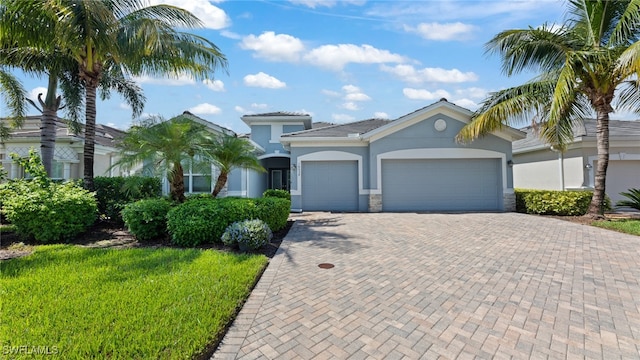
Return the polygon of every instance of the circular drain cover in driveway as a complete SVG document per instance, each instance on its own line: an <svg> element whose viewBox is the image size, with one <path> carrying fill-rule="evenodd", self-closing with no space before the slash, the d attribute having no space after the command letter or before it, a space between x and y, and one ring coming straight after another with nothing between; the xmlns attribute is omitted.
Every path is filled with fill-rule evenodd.
<svg viewBox="0 0 640 360"><path fill-rule="evenodd" d="M329 263L322 263L317 266L320 268L325 269L329 269L334 267L334 265Z"/></svg>

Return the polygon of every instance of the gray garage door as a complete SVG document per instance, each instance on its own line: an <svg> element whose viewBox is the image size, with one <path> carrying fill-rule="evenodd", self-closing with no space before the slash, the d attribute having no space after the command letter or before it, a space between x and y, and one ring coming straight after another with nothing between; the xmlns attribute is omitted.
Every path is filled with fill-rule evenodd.
<svg viewBox="0 0 640 360"><path fill-rule="evenodd" d="M305 211L354 211L358 210L358 172L357 161L311 161L313 162L302 162L302 209Z"/></svg>
<svg viewBox="0 0 640 360"><path fill-rule="evenodd" d="M382 198L384 211L486 211L501 210L501 199L502 179L499 159L419 159L397 160L382 160Z"/></svg>

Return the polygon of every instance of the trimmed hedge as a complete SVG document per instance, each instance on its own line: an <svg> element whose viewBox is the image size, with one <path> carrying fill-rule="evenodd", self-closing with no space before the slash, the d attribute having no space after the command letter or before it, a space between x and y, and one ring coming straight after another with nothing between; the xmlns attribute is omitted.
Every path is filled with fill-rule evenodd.
<svg viewBox="0 0 640 360"><path fill-rule="evenodd" d="M171 208L171 201L160 198L158 199L146 199L137 201L126 205L121 213L124 222L130 232L138 239L143 241L165 236L167 232L166 221L167 215Z"/></svg>
<svg viewBox="0 0 640 360"><path fill-rule="evenodd" d="M263 197L272 197L281 198L289 200L291 200L291 196L289 191L285 190L277 189L268 189L263 193Z"/></svg>
<svg viewBox="0 0 640 360"><path fill-rule="evenodd" d="M577 216L586 214L593 194L593 191L566 191L544 190L539 190L515 189L516 203L516 211L522 213L546 215ZM610 210L610 201L607 196L606 201L606 208Z"/></svg>
<svg viewBox="0 0 640 360"><path fill-rule="evenodd" d="M99 214L105 218L120 223L124 222L120 213L127 203L149 198L158 198L162 195L161 182L159 178L136 176L128 177L94 177L94 183Z"/></svg>
<svg viewBox="0 0 640 360"><path fill-rule="evenodd" d="M26 180L13 181L3 190L2 209L6 217L15 226L15 231L19 236L35 240L39 242L46 243L68 240L83 232L94 223L97 213L97 205L93 194L72 183L51 183L47 184L42 182Z"/></svg>
<svg viewBox="0 0 640 360"><path fill-rule="evenodd" d="M265 222L273 231L277 231L285 227L289 215L290 201L277 198L262 198L258 199L244 198L224 198L220 199L210 198L203 198L190 200L171 209L167 215L167 228L173 243L180 246L195 246L206 243L220 243L222 235L229 225L239 221L254 219L259 219Z"/></svg>

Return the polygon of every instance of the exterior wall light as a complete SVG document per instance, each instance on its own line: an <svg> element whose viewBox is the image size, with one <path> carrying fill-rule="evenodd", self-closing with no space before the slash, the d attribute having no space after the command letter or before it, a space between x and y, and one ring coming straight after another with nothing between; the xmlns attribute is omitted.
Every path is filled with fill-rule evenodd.
<svg viewBox="0 0 640 360"><path fill-rule="evenodd" d="M509 167L513 167L514 164L512 160L508 160L507 162L507 166Z"/></svg>
<svg viewBox="0 0 640 360"><path fill-rule="evenodd" d="M590 170L591 170L593 166L591 164L587 163L584 167L585 169Z"/></svg>

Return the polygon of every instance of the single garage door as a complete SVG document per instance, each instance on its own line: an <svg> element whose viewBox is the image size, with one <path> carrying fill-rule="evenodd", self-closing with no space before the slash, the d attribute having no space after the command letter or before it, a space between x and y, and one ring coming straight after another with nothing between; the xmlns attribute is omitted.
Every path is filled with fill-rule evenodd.
<svg viewBox="0 0 640 360"><path fill-rule="evenodd" d="M302 191L301 195L302 199L302 209L305 211L358 211L358 172L357 161L310 161L302 163Z"/></svg>
<svg viewBox="0 0 640 360"><path fill-rule="evenodd" d="M626 192L631 188L640 188L640 161L636 160L610 160L608 166L606 182L606 192L612 201L613 205L620 200L627 199L619 195L620 192Z"/></svg>
<svg viewBox="0 0 640 360"><path fill-rule="evenodd" d="M384 211L493 211L500 210L502 206L500 159L413 159L399 160L382 160L382 199Z"/></svg>

